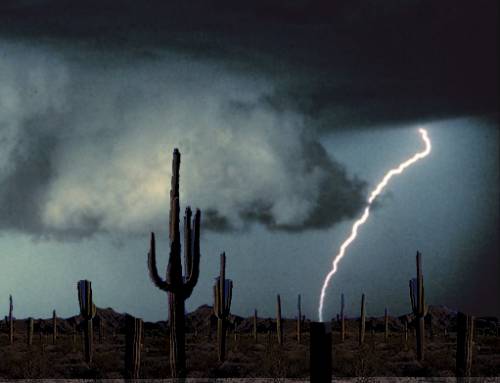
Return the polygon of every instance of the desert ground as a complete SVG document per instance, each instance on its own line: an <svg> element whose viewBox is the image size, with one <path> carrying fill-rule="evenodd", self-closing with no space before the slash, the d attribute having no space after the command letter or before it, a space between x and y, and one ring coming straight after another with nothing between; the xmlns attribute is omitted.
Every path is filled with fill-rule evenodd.
<svg viewBox="0 0 500 383"><path fill-rule="evenodd" d="M296 319L284 319L284 344L279 346L276 337L274 318L258 318L258 338L256 343L252 335L253 319L231 316L231 328L228 332L227 359L223 364L218 361L217 350L216 319L211 306L202 306L187 315L186 330L186 345L188 378L309 378L309 320L304 320L301 344L296 341ZM82 318L78 316L57 320L58 335L55 345L52 341L52 319L35 320L33 345L27 346L27 320L16 320L14 343L10 346L6 323L2 321L0 340L0 379L64 378L83 379L119 379L124 377L125 330L124 325L125 315L109 309L98 309L97 315L103 320L102 335L98 333L98 326L94 326L94 352L92 365L84 363L81 332L74 330ZM401 317L389 317L389 339L385 343L383 318L367 318L365 343L360 346L358 342L358 318L348 318L346 322L346 340L341 342L338 321L332 319L333 339L333 377L400 377L404 376L451 377L455 375L456 327L454 312L443 307L431 306L432 324L427 326L424 362L416 362L414 330L409 328L407 342L405 342ZM497 318L476 318L472 367L472 376L491 377L500 376L500 341ZM141 361L140 377L149 379L170 378L167 322L146 322Z"/></svg>

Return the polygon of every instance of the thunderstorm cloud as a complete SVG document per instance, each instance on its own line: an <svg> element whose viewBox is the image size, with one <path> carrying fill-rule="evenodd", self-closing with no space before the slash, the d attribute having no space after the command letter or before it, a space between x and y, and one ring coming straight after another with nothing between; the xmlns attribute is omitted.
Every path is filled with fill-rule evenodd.
<svg viewBox="0 0 500 383"><path fill-rule="evenodd" d="M329 156L318 140L315 132L307 126L304 116L292 110L279 110L268 101L276 86L265 77L256 78L217 64L165 52L153 60L140 58L124 60L102 56L75 61L56 50L2 42L0 68L0 140L2 147L0 162L0 224L3 229L15 229L39 235L54 235L58 237L87 236L97 232L142 233L165 222L167 212L172 149L178 147L182 153L181 182L181 201L203 209L206 227L216 230L240 229L253 220L261 222L271 229L296 230L327 227L356 213L363 202L364 183L348 176L342 166Z"/></svg>

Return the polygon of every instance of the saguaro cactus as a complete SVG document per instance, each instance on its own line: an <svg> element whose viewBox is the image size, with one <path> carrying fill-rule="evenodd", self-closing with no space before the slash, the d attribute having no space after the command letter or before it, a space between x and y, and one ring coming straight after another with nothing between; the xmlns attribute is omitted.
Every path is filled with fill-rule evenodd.
<svg viewBox="0 0 500 383"><path fill-rule="evenodd" d="M361 305L361 311L359 329L359 345L361 345L364 343L365 333L365 322L366 318L365 307L365 294L362 294Z"/></svg>
<svg viewBox="0 0 500 383"><path fill-rule="evenodd" d="M301 341L301 337L302 327L301 329L302 321L301 302L301 296L302 295L298 294L298 302L297 307L298 311L297 322L297 341L300 345Z"/></svg>
<svg viewBox="0 0 500 383"><path fill-rule="evenodd" d="M422 269L421 253L417 251L416 258L417 278L409 281L410 297L413 314L415 315L415 322L417 353L417 357L419 361L424 361L424 348L425 326L424 318L427 314L428 309L424 300L424 287Z"/></svg>
<svg viewBox="0 0 500 383"><path fill-rule="evenodd" d="M34 321L33 318L29 318L27 322L27 342L28 346L32 346L33 342L34 325Z"/></svg>
<svg viewBox="0 0 500 383"><path fill-rule="evenodd" d="M185 269L183 274L181 259L180 225L179 221L180 211L179 186L180 154L176 148L173 154L170 200L169 235L170 249L169 259L166 273L166 279L162 280L158 273L155 246L155 235L151 232L150 250L148 256L148 263L149 275L156 287L168 293L169 309L170 351L171 378L183 378L186 374L185 349L185 300L189 298L198 280L200 257L200 221L201 213L197 209L193 220L190 207L186 207L184 219L184 251Z"/></svg>
<svg viewBox="0 0 500 383"><path fill-rule="evenodd" d="M9 343L12 344L13 344L14 338L14 327L13 308L13 302L12 295L9 295Z"/></svg>
<svg viewBox="0 0 500 383"><path fill-rule="evenodd" d="M341 297L341 303L340 318L341 342L344 342L345 338L345 313L344 315L345 303L344 295L342 292Z"/></svg>
<svg viewBox="0 0 500 383"><path fill-rule="evenodd" d="M56 311L54 310L53 309L52 327L52 342L55 346L56 343L57 337L57 320Z"/></svg>
<svg viewBox="0 0 500 383"><path fill-rule="evenodd" d="M389 333L388 318L388 312L387 308L385 308L384 313L384 341L387 342L388 340Z"/></svg>
<svg viewBox="0 0 500 383"><path fill-rule="evenodd" d="M225 279L225 273L226 257L224 252L220 256L220 276L216 280L214 287L214 313L218 320L217 323L218 353L219 361L222 362L225 360L226 338L227 321L230 310L232 295L233 282L229 279Z"/></svg>
<svg viewBox="0 0 500 383"><path fill-rule="evenodd" d="M104 333L104 320L101 315L96 316L96 317L98 328L98 340L101 345L103 343Z"/></svg>
<svg viewBox="0 0 500 383"><path fill-rule="evenodd" d="M125 357L125 365L126 377L130 379L138 379L140 374L141 354L143 339L143 320L139 318L135 318L127 314L126 319L126 334Z"/></svg>
<svg viewBox="0 0 500 383"><path fill-rule="evenodd" d="M93 348L93 327L92 320L96 314L96 308L93 302L92 293L91 282L87 280L80 280L77 285L80 310L80 313L84 320L84 352L85 360L88 364L92 364Z"/></svg>
<svg viewBox="0 0 500 383"><path fill-rule="evenodd" d="M253 323L253 337L255 342L259 341L258 340L257 325L257 311L255 308L254 312Z"/></svg>
<svg viewBox="0 0 500 383"><path fill-rule="evenodd" d="M276 327L278 343L281 346L283 343L283 329L282 325L281 308L281 301L279 293L277 296L277 312Z"/></svg>
<svg viewBox="0 0 500 383"><path fill-rule="evenodd" d="M457 340L456 363L456 373L457 377L467 377L471 375L473 341L474 323L474 317L465 314L460 311L457 316Z"/></svg>

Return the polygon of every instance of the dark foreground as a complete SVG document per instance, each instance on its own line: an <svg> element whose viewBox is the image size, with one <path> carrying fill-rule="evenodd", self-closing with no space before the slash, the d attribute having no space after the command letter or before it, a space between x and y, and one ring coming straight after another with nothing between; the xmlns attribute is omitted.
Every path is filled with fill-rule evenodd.
<svg viewBox="0 0 500 383"><path fill-rule="evenodd" d="M256 343L252 337L252 318L233 317L234 329L228 333L228 358L222 365L217 359L217 342L212 310L207 306L203 306L188 316L186 341L188 378L292 378L307 379L309 375L309 345L308 322L304 324L304 332L301 344L297 344L294 320L285 320L285 343L280 348L276 339L273 319L259 319L258 324L259 335ZM0 338L0 379L35 378L99 379L124 377L124 363L125 341L123 330L123 315L108 309L99 311L104 323L101 343L96 329L93 363L89 366L83 361L82 342L79 332L74 334L73 325L78 323L79 317L58 320L59 333L55 346L52 342L50 321L36 322L35 334L32 346L27 345L26 321L16 321L15 343L11 346L3 323ZM360 346L358 342L356 318L348 320L346 341L341 343L337 324L333 323L333 374L337 377L394 377L413 376L436 377L453 377L455 368L456 334L454 330L454 314L442 308L434 308L432 331L426 334L425 361L416 362L414 330L409 331L408 341L405 342L400 319L391 316L389 340L385 342L381 318L368 319L365 343ZM500 376L500 338L497 331L498 323L495 318L478 320L475 334L472 367L472 376L490 377ZM146 323L140 377L154 379L170 378L167 327L166 322Z"/></svg>

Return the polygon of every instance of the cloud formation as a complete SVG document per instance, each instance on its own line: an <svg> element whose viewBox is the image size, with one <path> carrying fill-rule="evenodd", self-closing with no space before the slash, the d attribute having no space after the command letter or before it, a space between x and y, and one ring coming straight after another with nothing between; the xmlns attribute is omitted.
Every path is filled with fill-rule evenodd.
<svg viewBox="0 0 500 383"><path fill-rule="evenodd" d="M364 182L349 178L342 166L329 156L318 140L317 134L297 111L277 107L268 101L276 86L268 77L234 70L218 62L163 52L153 59L123 57L92 52L66 51L3 41L1 45L0 78L0 140L2 148L0 158L0 227L61 238L88 236L97 232L142 233L165 224L167 218L171 155L174 146L181 150L181 203L200 207L204 213L204 226L214 230L241 229L255 220L274 230L298 230L328 227L355 214L364 202Z"/></svg>

